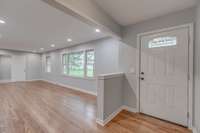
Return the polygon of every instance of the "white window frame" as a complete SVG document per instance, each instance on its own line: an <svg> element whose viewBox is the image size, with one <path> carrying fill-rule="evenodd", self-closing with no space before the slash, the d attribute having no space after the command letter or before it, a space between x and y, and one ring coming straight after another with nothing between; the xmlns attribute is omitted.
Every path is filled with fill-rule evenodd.
<svg viewBox="0 0 200 133"><path fill-rule="evenodd" d="M79 50L67 52L63 52L61 55L61 62L62 66L61 64L62 68L62 75L69 77L83 79L95 79L96 77L96 70L95 72L96 68L96 64L95 66L96 62L95 50L96 49L92 48L91 49ZM79 53L82 52L84 53L84 76L82 77L75 76L69 75L69 67L68 69L69 65L69 55L74 53ZM90 51L94 51L94 66L93 70L94 68L93 72L94 70L93 74L93 77L88 77L87 74L87 65L86 67L87 63L87 52ZM63 63L64 57L63 59L64 55L68 55L67 57L68 59L67 63L65 64L67 68L67 74L64 73L64 63L63 65L64 61Z"/></svg>
<svg viewBox="0 0 200 133"><path fill-rule="evenodd" d="M71 77L84 78L85 78L85 51L81 50L79 51L75 51L68 53L68 64L67 62L68 67L68 71L67 75ZM70 75L69 74L69 56L72 54L76 54L77 53L83 53L84 57L84 61L83 66L84 68L83 73L84 71L83 77L76 76Z"/></svg>
<svg viewBox="0 0 200 133"><path fill-rule="evenodd" d="M68 55L70 54L65 53L61 55L63 56L61 57L62 61L62 71L63 75L68 75L68 71L69 73L68 68L68 64L69 56ZM67 55L67 61L65 65L64 63L64 56ZM66 66L67 72L67 74L64 73L64 66Z"/></svg>
<svg viewBox="0 0 200 133"><path fill-rule="evenodd" d="M51 73L52 71L52 66L51 57L52 56L48 55L46 56L45 57L45 71L46 73ZM50 67L50 71L48 72L47 67L49 66ZM48 64L48 57L50 60L50 64Z"/></svg>
<svg viewBox="0 0 200 133"><path fill-rule="evenodd" d="M89 49L85 50L85 67L84 65L85 69L84 67L85 72L84 73L86 78L94 78L96 75L96 70L95 72L96 68L95 70L96 66L95 68L96 61L95 50L93 49ZM94 60L93 73L93 77L88 77L87 74L87 53L90 52L93 51L94 53Z"/></svg>

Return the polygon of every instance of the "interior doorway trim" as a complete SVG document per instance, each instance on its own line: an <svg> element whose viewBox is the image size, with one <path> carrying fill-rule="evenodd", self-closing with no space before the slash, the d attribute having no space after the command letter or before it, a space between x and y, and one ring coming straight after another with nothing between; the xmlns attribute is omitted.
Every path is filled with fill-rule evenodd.
<svg viewBox="0 0 200 133"><path fill-rule="evenodd" d="M137 101L137 112L140 112L140 77L141 59L141 37L144 36L152 34L174 30L176 29L187 28L189 29L189 34L188 32L189 38L189 47L188 66L188 105L189 103L188 108L189 113L188 116L188 128L191 129L192 129L193 125L192 123L193 121L193 62L194 64L193 60L194 50L193 51L194 45L194 36L193 38L194 30L194 24L192 23L188 23L190 24L181 25L168 28L161 29L148 32L138 34L137 37L137 66L136 70L137 82L137 95L136 93Z"/></svg>

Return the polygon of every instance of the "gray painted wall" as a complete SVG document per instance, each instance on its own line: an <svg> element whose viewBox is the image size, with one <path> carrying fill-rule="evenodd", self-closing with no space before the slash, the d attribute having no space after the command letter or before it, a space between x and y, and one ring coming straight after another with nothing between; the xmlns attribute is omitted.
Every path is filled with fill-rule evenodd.
<svg viewBox="0 0 200 133"><path fill-rule="evenodd" d="M15 63L12 63L12 62L16 62L17 64L17 60L14 60L16 56L21 55L25 57L26 61L25 66L26 64L26 80L30 80L41 79L41 69L42 71L41 63L42 65L41 60L41 55L37 54L30 53L26 52L13 51L9 50L0 50L0 55L4 55L9 56L7 55L11 56L11 63L11 68L15 68ZM11 74L12 76L12 73Z"/></svg>
<svg viewBox="0 0 200 133"><path fill-rule="evenodd" d="M122 101L123 95L122 97L123 92L122 94L123 77L124 78L122 75L121 77L117 77L108 79L105 79L104 84L104 111L103 120L107 120L105 119L108 118L113 112L114 111L118 110L123 104Z"/></svg>
<svg viewBox="0 0 200 133"><path fill-rule="evenodd" d="M94 48L95 50L95 61L96 59L95 69L96 75L109 73L113 73L118 72L119 68L118 67L118 61L119 45L120 43L116 40L109 38L105 39L103 39L91 42L77 46L72 47L47 53L42 56L43 71L42 76L44 79L68 86L77 88L82 89L85 91L88 91L92 93L96 93L97 91L96 78L94 79L75 78L73 77L67 76L62 74L62 69L61 54L64 52L76 51L89 49ZM50 55L51 56L52 64L52 72L50 73L46 73L45 70L45 59L46 55Z"/></svg>
<svg viewBox="0 0 200 133"><path fill-rule="evenodd" d="M120 46L119 57L119 63L120 71L122 71L126 73L126 77L124 80L124 85L123 89L124 97L124 104L129 106L133 108L136 108L136 101L137 103L136 96L136 86L137 86L135 70L136 72L136 62L137 56L136 52L137 48L137 34L155 30L160 29L176 26L194 22L195 20L195 8L191 8L193 9L189 9L179 12L175 13L149 20L144 22L129 26L125 27L124 26L123 37L123 42Z"/></svg>
<svg viewBox="0 0 200 133"><path fill-rule="evenodd" d="M194 96L195 94L194 100L195 102L194 117L195 115L194 120L195 128L196 126L199 130L200 133L200 2L197 9L196 23L195 32L196 32L195 45L195 67L194 65L195 69L194 73L195 85L195 89Z"/></svg>
<svg viewBox="0 0 200 133"><path fill-rule="evenodd" d="M27 80L41 79L42 77L42 73L41 75L42 71L42 64L41 55L39 54L26 53L25 56L26 54L26 80Z"/></svg>

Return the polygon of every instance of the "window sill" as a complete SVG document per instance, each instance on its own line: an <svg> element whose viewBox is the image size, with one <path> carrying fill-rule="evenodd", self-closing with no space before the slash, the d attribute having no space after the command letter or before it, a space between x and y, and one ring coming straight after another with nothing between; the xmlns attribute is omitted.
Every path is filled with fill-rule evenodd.
<svg viewBox="0 0 200 133"><path fill-rule="evenodd" d="M91 78L85 77L81 77L71 76L63 74L62 75L63 77L74 78L75 79L88 80L93 80L91 81L96 80L96 77Z"/></svg>

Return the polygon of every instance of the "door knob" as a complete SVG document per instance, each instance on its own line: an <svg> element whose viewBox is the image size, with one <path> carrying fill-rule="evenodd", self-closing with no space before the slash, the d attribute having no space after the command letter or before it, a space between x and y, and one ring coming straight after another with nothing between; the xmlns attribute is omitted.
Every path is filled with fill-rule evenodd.
<svg viewBox="0 0 200 133"><path fill-rule="evenodd" d="M142 75L144 75L144 72L141 72Z"/></svg>
<svg viewBox="0 0 200 133"><path fill-rule="evenodd" d="M144 80L144 78L139 78L142 80Z"/></svg>

